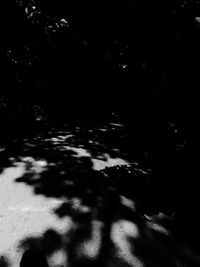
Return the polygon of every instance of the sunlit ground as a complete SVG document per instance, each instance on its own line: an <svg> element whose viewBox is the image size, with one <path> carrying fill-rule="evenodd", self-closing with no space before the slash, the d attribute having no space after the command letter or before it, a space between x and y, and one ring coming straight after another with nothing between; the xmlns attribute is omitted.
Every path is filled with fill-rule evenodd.
<svg viewBox="0 0 200 267"><path fill-rule="evenodd" d="M57 206L59 201L55 199L47 199L42 196L35 196L32 191L32 188L22 183L16 183L15 179L20 176L24 172L24 168L23 164L19 164L18 166L5 169L0 178L0 247L1 255L7 255L10 261L11 266L18 266L21 255L22 252L18 249L19 241L32 235L41 235L46 229L53 228L63 232L68 227L70 227L70 219L66 218L58 220L56 216L52 213L52 209Z"/></svg>
<svg viewBox="0 0 200 267"><path fill-rule="evenodd" d="M61 233L66 233L69 228L73 225L70 217L58 218L52 211L62 203L62 200L58 200L57 198L47 198L41 195L35 195L32 187L24 183L16 183L16 179L24 175L26 171L27 164L31 165L35 175L39 175L48 167L48 163L45 159L37 160L32 157L20 157L19 162L16 162L14 158L9 159L14 162L14 166L6 168L3 171L0 175L0 254L9 259L9 266L18 266L23 252L19 245L21 241L29 237L42 235L47 229L53 229ZM56 137L44 140L54 145L60 145L59 150L73 151L75 153L75 157L90 157L93 164L93 169L98 170L111 166L120 165L128 165L128 162L120 158L113 158L105 153L103 160L92 158L90 153L84 148L66 145L65 141L74 135L60 135ZM93 238L96 245L92 247L90 243L83 244L83 250L87 253L93 255L97 253L100 242L100 237L99 230L101 226L98 222L94 223L94 234ZM58 251L49 261L52 266L56 266L56 264L64 264L66 261L64 253L62 251ZM25 140L27 143L27 148L31 146L31 140Z"/></svg>
<svg viewBox="0 0 200 267"><path fill-rule="evenodd" d="M80 164L79 160L88 159L91 164L91 168L98 171L110 167L122 165L128 166L133 163L126 160L120 156L120 152L118 148L113 147L109 150L103 144L103 139L98 133L107 134L107 128L102 127L96 132L90 128L87 132L92 136L83 142L81 138L85 138L86 134L80 137L79 135L81 128L77 126L73 132L67 131L58 131L54 129L48 132L48 136L40 136L30 139L24 139L24 145L19 154L13 155L6 154L11 165L3 168L0 177L0 267L2 261L8 261L10 267L18 266L25 247L19 245L28 238L39 238L43 237L47 230L51 229L63 237L63 244L69 242L70 231L85 231L84 227L79 229L80 225L78 226L73 219L73 215L58 216L55 212L67 198L46 196L42 193L36 194L34 186L23 181L18 183L16 179L22 177L27 173L33 177L26 178L33 182L38 179L49 168L53 167L57 164L63 163L63 158L59 159L60 155L65 157L67 155L65 159L70 164ZM112 251L114 255L112 259L108 260L105 266L138 267L153 266L158 267L165 266L169 267L176 266L186 266L190 267L190 260L198 262L200 267L200 258L178 240L173 238L170 233L162 223L162 220L170 219L160 212L155 219L148 217L146 221L140 219L135 221L134 216L135 216L137 208L135 202L123 195L119 195L119 206L122 211L116 210L115 203L111 203L109 207L111 214L116 213L116 219L110 219L109 231L107 238L111 240L113 246ZM76 256L75 261L82 258L93 259L97 258L100 252L103 242L105 242L103 232L106 220L101 220L93 216L89 226L90 235L79 242L75 242L72 249ZM66 249L63 245L48 257L49 267L69 267ZM83 214L89 213L91 207L83 205L80 198L76 196L68 199L73 210L77 211ZM46 157L39 154L33 156L30 151L34 151L37 146L43 144L42 151L47 149L47 156L49 152L53 154L59 152L55 159ZM124 208L133 218L126 217L122 216ZM112 127L121 127L121 125L111 124L111 130L117 130ZM6 151L6 147L0 147L0 153ZM65 167L65 162L57 167ZM30 153L26 156L22 154L27 152ZM93 207L95 213L98 207ZM183 263L187 257L187 264ZM70 183L71 179L64 181ZM145 265L148 260L150 265ZM62 175L62 170L58 169ZM140 168L135 162L137 168ZM75 165L75 168L80 166Z"/></svg>

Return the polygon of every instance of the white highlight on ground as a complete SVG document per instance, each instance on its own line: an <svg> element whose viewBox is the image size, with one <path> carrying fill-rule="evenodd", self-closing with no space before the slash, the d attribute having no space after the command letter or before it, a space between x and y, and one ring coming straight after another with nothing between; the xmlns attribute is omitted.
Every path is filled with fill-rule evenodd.
<svg viewBox="0 0 200 267"><path fill-rule="evenodd" d="M66 150L70 150L76 153L77 154L76 156L77 158L82 157L90 157L91 155L86 149L73 147L69 146L65 146Z"/></svg>
<svg viewBox="0 0 200 267"><path fill-rule="evenodd" d="M58 219L57 216L52 213L52 209L56 208L62 202L52 198L47 198L34 194L32 187L29 186L23 183L16 183L16 178L20 177L25 171L25 163L21 162L14 167L6 168L0 176L0 255L6 255L9 259L11 267L19 266L22 251L18 249L19 242L28 237L42 234L48 229L52 228L61 233L66 232L70 228L71 222L70 218ZM39 165L45 165L44 163L40 162Z"/></svg>
<svg viewBox="0 0 200 267"><path fill-rule="evenodd" d="M113 158L108 154L106 153L102 155L104 158L104 160L95 158L92 157L91 153L90 153L84 148L69 146L64 145L63 148L63 149L75 152L77 154L73 156L78 158L85 157L90 157L93 164L93 169L96 170L101 170L107 167L111 167L124 165L129 166L129 163L125 160L121 158L115 157L117 158ZM56 140L57 143L59 141L57 140ZM55 140L56 138L55 137L54 142Z"/></svg>
<svg viewBox="0 0 200 267"><path fill-rule="evenodd" d="M101 170L107 167L122 166L122 165L129 166L129 163L123 159L119 158L112 158L109 154L105 154L105 160L95 159L91 159L93 163L93 168L96 170Z"/></svg>
<svg viewBox="0 0 200 267"><path fill-rule="evenodd" d="M125 206L135 212L136 210L136 206L134 201L127 198L121 195L120 197L121 201L121 204Z"/></svg>
<svg viewBox="0 0 200 267"><path fill-rule="evenodd" d="M74 136L70 134L66 134L68 135L59 135L59 136L47 139L45 140L48 142L50 142L54 144L55 145L62 145L63 143L62 150L67 150L75 152L77 154L73 156L78 158L85 157L90 157L93 164L93 169L96 170L101 170L107 167L111 167L124 165L129 166L129 162L121 158L115 157L117 158L112 158L108 153L104 153L102 156L104 157L104 160L92 157L91 153L87 151L87 149L86 148L70 146L65 144L66 140ZM111 124L120 127L123 125L119 124L113 124L115 123ZM95 144L95 142L91 140L88 142L92 143L94 142ZM106 132L106 129L100 129L103 131L105 130Z"/></svg>
<svg viewBox="0 0 200 267"><path fill-rule="evenodd" d="M125 264L127 264L131 266L144 267L143 263L133 254L133 245L129 243L129 238L138 238L139 236L139 231L137 225L132 222L125 220L120 220L114 223L113 223L111 231L111 238L117 249L117 257L118 257L123 260Z"/></svg>
<svg viewBox="0 0 200 267"><path fill-rule="evenodd" d="M103 155L105 159L104 160L93 158L92 157L92 156L87 150L83 148L79 148L67 146L64 147L68 150L70 150L76 153L76 157L78 158L83 157L90 157L93 164L93 169L96 170L101 170L107 167L111 167L124 165L129 166L129 163L126 161L120 158L113 158L108 154L106 153Z"/></svg>
<svg viewBox="0 0 200 267"><path fill-rule="evenodd" d="M49 259L49 264L50 266L61 267L67 267L67 257L66 252L62 249L55 251L51 256Z"/></svg>
<svg viewBox="0 0 200 267"><path fill-rule="evenodd" d="M93 221L92 222L92 230L90 239L83 242L80 249L80 253L89 258L94 258L98 256L99 252L100 252L102 235L101 230L103 226L103 224L101 221L95 220Z"/></svg>

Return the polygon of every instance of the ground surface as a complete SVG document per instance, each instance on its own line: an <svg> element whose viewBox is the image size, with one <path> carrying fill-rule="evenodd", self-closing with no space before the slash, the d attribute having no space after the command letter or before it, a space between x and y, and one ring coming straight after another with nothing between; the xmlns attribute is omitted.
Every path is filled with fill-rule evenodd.
<svg viewBox="0 0 200 267"><path fill-rule="evenodd" d="M168 217L161 212L154 217L143 216L138 210L139 206L133 190L121 176L119 183L114 177L110 178L108 168L116 166L134 166L137 173L136 178L147 174L145 170L141 169L139 163L132 160L121 148L119 143L124 142L127 133L122 124L113 122L94 124L80 122L61 127L45 126L42 130L33 135L29 134L19 138L8 139L0 148L1 169L0 182L0 266L19 266L20 259L23 253L27 248L37 247L47 254L50 267L59 266L134 266L138 267L153 266L200 266L200 257L197 251L193 250L176 236L169 226L173 220L173 216Z"/></svg>

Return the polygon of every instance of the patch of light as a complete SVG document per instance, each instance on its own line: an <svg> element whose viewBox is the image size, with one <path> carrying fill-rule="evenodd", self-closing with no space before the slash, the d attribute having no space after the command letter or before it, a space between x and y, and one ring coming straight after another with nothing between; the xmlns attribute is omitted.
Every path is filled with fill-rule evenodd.
<svg viewBox="0 0 200 267"><path fill-rule="evenodd" d="M89 207L82 204L80 199L76 198L72 198L71 203L72 201L72 208L82 213L86 213L90 211L90 208Z"/></svg>
<svg viewBox="0 0 200 267"><path fill-rule="evenodd" d="M54 144L58 144L63 142L67 140L65 139L71 138L69 137L73 137L73 135L72 134L68 134L66 135L58 135L57 137L53 137L45 140L47 142L52 142Z"/></svg>
<svg viewBox="0 0 200 267"><path fill-rule="evenodd" d="M80 256L88 257L89 258L96 258L98 255L100 251L101 245L101 238L102 236L101 231L103 224L101 221L95 220L92 223L91 235L90 239L83 242L81 246L80 251L81 255Z"/></svg>
<svg viewBox="0 0 200 267"><path fill-rule="evenodd" d="M60 135L56 137L62 140L64 140L72 136L73 135L62 136L64 135Z"/></svg>
<svg viewBox="0 0 200 267"><path fill-rule="evenodd" d="M137 172L145 175L149 174L149 171L151 170L146 171L140 168L135 168L135 171L139 171ZM131 171L128 172L131 173Z"/></svg>
<svg viewBox="0 0 200 267"><path fill-rule="evenodd" d="M91 159L93 163L93 168L96 170L101 170L107 167L122 166L122 165L129 166L129 163L126 161L120 158L111 158L110 155L106 154L105 155L106 160L92 159Z"/></svg>
<svg viewBox="0 0 200 267"><path fill-rule="evenodd" d="M118 65L121 69L126 70L128 67L128 65L126 64L118 64Z"/></svg>
<svg viewBox="0 0 200 267"><path fill-rule="evenodd" d="M62 18L60 21L61 26L67 26L68 28L69 24L68 21L66 19Z"/></svg>
<svg viewBox="0 0 200 267"><path fill-rule="evenodd" d="M18 249L18 246L21 241L29 237L37 235L40 236L48 229L52 228L61 233L63 233L70 229L72 225L72 220L69 216L62 219L60 219L51 211L57 208L62 204L62 201L54 198L46 198L40 195L35 195L32 187L27 185L24 183L17 183L16 179L22 176L26 171L26 164L22 163L14 167L5 168L0 177L0 250L2 255L8 255L10 262L10 267L19 266L22 251Z"/></svg>
<svg viewBox="0 0 200 267"><path fill-rule="evenodd" d="M54 138L56 137L52 138L46 141L52 141L54 143L60 141L59 138Z"/></svg>
<svg viewBox="0 0 200 267"><path fill-rule="evenodd" d="M62 267L66 266L67 260L67 256L66 252L62 249L61 249L59 250L58 250L55 252L50 256L48 261L50 266L56 266L58 267L61 266L59 267L64 266Z"/></svg>
<svg viewBox="0 0 200 267"><path fill-rule="evenodd" d="M117 234L116 238L122 237L119 239L123 240L124 237L126 239L128 237L138 238L139 237L139 233L138 228L133 222L126 220L120 220L114 224L113 227L113 233L115 232Z"/></svg>
<svg viewBox="0 0 200 267"><path fill-rule="evenodd" d="M35 162L41 167L43 167L47 166L47 161L45 160L39 160Z"/></svg>
<svg viewBox="0 0 200 267"><path fill-rule="evenodd" d="M195 21L198 23L200 23L200 17L195 17Z"/></svg>
<svg viewBox="0 0 200 267"><path fill-rule="evenodd" d="M152 229L156 231L157 232L167 235L169 235L169 231L164 227L160 224L153 222L146 222L147 226Z"/></svg>
<svg viewBox="0 0 200 267"><path fill-rule="evenodd" d="M122 124L114 123L110 123L111 126L122 127L124 126Z"/></svg>
<svg viewBox="0 0 200 267"><path fill-rule="evenodd" d="M100 128L97 130L105 132L108 130L104 128Z"/></svg>
<svg viewBox="0 0 200 267"><path fill-rule="evenodd" d="M86 149L73 147L67 146L64 147L68 150L70 150L76 153L77 154L76 157L91 157L91 155Z"/></svg>
<svg viewBox="0 0 200 267"><path fill-rule="evenodd" d="M115 245L117 251L118 257L128 264L132 265L130 266L144 267L143 263L133 254L133 246L129 241L130 237L134 238L138 238L139 237L139 233L138 228L135 224L129 221L125 220L120 220L114 223L113 223L111 231L111 238L113 242Z"/></svg>
<svg viewBox="0 0 200 267"><path fill-rule="evenodd" d="M23 165L25 169L27 165L29 166L31 171L32 171L36 174L38 174L46 170L46 168L48 165L47 161L43 159L37 160L32 157L20 157L21 162L15 162L14 165L17 166Z"/></svg>
<svg viewBox="0 0 200 267"><path fill-rule="evenodd" d="M120 196L121 200L121 204L129 208L134 211L136 211L136 207L134 201L127 198L123 196Z"/></svg>

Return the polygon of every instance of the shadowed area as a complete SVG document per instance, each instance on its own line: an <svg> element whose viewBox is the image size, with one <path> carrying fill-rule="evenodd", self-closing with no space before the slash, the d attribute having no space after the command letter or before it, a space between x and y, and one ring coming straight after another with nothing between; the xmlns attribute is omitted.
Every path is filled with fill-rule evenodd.
<svg viewBox="0 0 200 267"><path fill-rule="evenodd" d="M48 264L44 254L39 250L35 249L30 249L26 251L25 251L20 262L20 267L34 266L43 267L48 267Z"/></svg>
<svg viewBox="0 0 200 267"><path fill-rule="evenodd" d="M0 259L0 266L3 267L9 267L10 266L8 258L5 256L1 256Z"/></svg>

